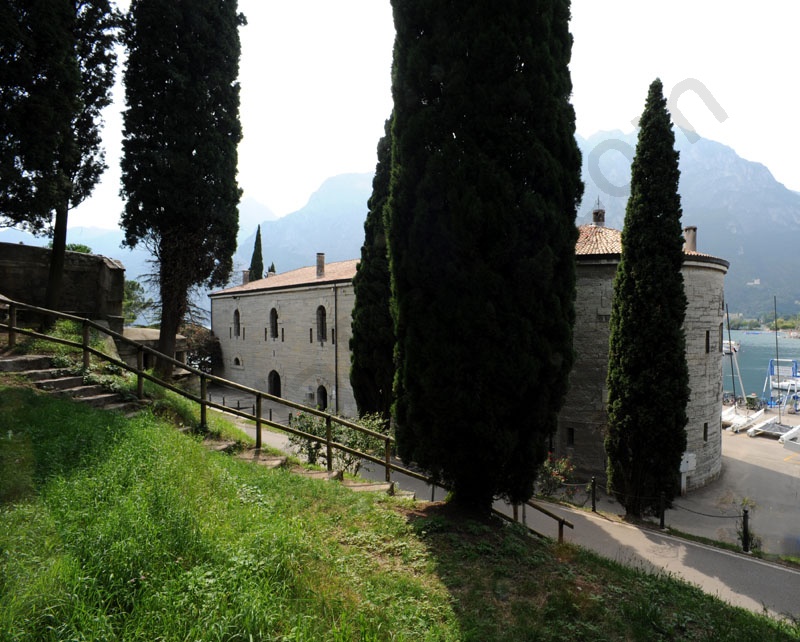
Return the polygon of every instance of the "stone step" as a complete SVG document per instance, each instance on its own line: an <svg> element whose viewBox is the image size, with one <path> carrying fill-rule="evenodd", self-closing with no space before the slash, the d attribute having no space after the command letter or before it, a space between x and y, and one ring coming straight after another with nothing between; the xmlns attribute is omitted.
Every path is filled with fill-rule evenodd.
<svg viewBox="0 0 800 642"><path fill-rule="evenodd" d="M58 378L38 380L35 386L42 390L49 391L65 391L69 389L74 389L82 386L84 380L82 375L68 375L70 376L56 377Z"/></svg>
<svg viewBox="0 0 800 642"><path fill-rule="evenodd" d="M52 367L52 361L50 357L39 355L9 355L4 357L0 361L0 372L17 372L31 370L46 369Z"/></svg>
<svg viewBox="0 0 800 642"><path fill-rule="evenodd" d="M104 408L109 405L120 402L120 397L115 393L106 393L90 396L74 397L75 400L95 408Z"/></svg>
<svg viewBox="0 0 800 642"><path fill-rule="evenodd" d="M343 475L342 471L324 471L310 470L300 467L295 467L290 470L295 474L312 479L316 479L326 481L343 481Z"/></svg>
<svg viewBox="0 0 800 642"><path fill-rule="evenodd" d="M88 385L82 385L71 388L62 389L59 391L63 394L76 398L90 397L109 392L104 386L97 384L90 384Z"/></svg>
<svg viewBox="0 0 800 642"><path fill-rule="evenodd" d="M63 370L56 368L50 368L46 369L42 369L21 371L17 374L26 378L31 381L36 382L51 379L56 379L63 376Z"/></svg>
<svg viewBox="0 0 800 642"><path fill-rule="evenodd" d="M258 449L250 449L242 452L237 455L238 458L247 461L258 464L267 468L272 469L284 467L289 459L285 456L277 456L269 454Z"/></svg>
<svg viewBox="0 0 800 642"><path fill-rule="evenodd" d="M394 494L394 484L390 482L359 482L348 480L343 482L344 487L357 492L378 492L390 494Z"/></svg>

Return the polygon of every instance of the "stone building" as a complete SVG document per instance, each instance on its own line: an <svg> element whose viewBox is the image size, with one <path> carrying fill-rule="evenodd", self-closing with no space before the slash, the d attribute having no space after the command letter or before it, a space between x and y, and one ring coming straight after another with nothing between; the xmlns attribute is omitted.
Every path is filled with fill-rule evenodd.
<svg viewBox="0 0 800 642"><path fill-rule="evenodd" d="M352 282L358 261L352 260L325 265L323 254L317 254L317 267L306 267L211 294L212 330L220 341L224 361L221 376L302 404L322 407L349 417L358 413L349 380L351 319L354 296ZM604 439L608 342L614 276L620 257L622 232L604 227L604 211L597 209L593 224L580 227L576 253L577 268L576 321L574 333L575 364L570 377L569 391L553 441L553 451L560 456L569 456L582 476L596 475L602 481L605 477ZM691 396L687 411L688 445L683 467L685 490L695 489L718 477L721 468L722 335L724 304L723 285L729 262L696 251L696 227L685 230L683 275L688 301L685 325ZM658 369L658 355L653 354L653 368Z"/></svg>
<svg viewBox="0 0 800 642"><path fill-rule="evenodd" d="M349 381L350 359L351 316L354 300L352 281L359 260L351 260L326 264L324 254L317 254L316 266L301 268L210 294L212 332L219 338L223 359L220 376L292 401L351 417L357 417L357 408Z"/></svg>
<svg viewBox="0 0 800 642"><path fill-rule="evenodd" d="M593 223L579 227L579 239L576 245L576 322L574 330L575 363L571 372L568 396L559 416L559 427L553 442L556 455L570 457L579 473L605 479L605 454L603 445L606 423L608 341L614 277L621 253L621 232L604 226L604 210L598 209L593 212ZM722 461L721 450L722 351L724 302L724 278L729 266L727 261L697 251L695 227L684 229L684 260L682 269L688 304L684 325L691 394L687 410L687 448L682 468L682 487L687 490L703 486L720 475ZM653 369L658 372L658 354L652 354Z"/></svg>

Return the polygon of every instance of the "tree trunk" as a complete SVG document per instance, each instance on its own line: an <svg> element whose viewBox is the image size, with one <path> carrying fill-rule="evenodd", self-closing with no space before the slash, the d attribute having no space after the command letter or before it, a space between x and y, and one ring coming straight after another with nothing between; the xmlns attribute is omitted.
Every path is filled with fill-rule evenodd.
<svg viewBox="0 0 800 642"><path fill-rule="evenodd" d="M174 358L178 331L186 309L187 289L183 290L172 282L165 282L162 274L161 296L162 306L158 351L165 355ZM156 375L164 380L169 380L172 376L173 364L163 359L158 359L156 363Z"/></svg>
<svg viewBox="0 0 800 642"><path fill-rule="evenodd" d="M47 287L45 307L52 310L58 310L61 298L65 260L68 214L67 203L57 206L56 211ZM43 321L44 328L51 328L56 318L48 316Z"/></svg>

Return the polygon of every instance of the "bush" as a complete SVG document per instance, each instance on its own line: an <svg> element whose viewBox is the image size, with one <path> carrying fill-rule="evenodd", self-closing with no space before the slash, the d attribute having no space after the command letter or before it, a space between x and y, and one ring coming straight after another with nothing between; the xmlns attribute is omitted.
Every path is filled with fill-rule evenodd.
<svg viewBox="0 0 800 642"><path fill-rule="evenodd" d="M575 494L576 486L567 486L571 481L574 470L574 466L568 458L557 458L551 452L540 468L537 482L540 494L547 497L553 496L560 491L569 499Z"/></svg>
<svg viewBox="0 0 800 642"><path fill-rule="evenodd" d="M290 443L300 451L312 465L327 466L327 450L325 446L326 432L325 418L302 412L292 417L290 424L292 428L320 438L320 441L294 435L290 435ZM381 456L384 452L384 441L338 423L334 420L331 428L332 440L357 451L375 456ZM332 468L357 475L363 463L363 458L334 448L332 452ZM379 413L365 415L358 420L349 420L375 432L388 434L388 426Z"/></svg>

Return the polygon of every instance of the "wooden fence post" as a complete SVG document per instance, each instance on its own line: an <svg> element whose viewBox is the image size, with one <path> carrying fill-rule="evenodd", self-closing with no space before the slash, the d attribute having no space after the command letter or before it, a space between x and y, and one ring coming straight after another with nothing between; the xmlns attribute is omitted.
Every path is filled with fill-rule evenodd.
<svg viewBox="0 0 800 642"><path fill-rule="evenodd" d="M137 398L141 400L144 398L144 389L143 391L144 383L143 371L144 369L144 357L143 350L140 346L137 351Z"/></svg>
<svg viewBox="0 0 800 642"><path fill-rule="evenodd" d="M82 333L83 357L83 366L84 370L88 370L90 366L90 360L91 354L88 349L89 345L90 335L90 328L87 322L85 321L83 322Z"/></svg>
<svg viewBox="0 0 800 642"><path fill-rule="evenodd" d="M256 408L255 412L256 418L256 443L255 445L256 449L260 449L262 446L262 425L261 421L262 407L262 398L260 394L256 394Z"/></svg>
<svg viewBox="0 0 800 642"><path fill-rule="evenodd" d="M16 344L16 334L14 330L16 326L17 320L17 310L15 305L12 302L9 306L9 317L8 340L8 347L13 348Z"/></svg>
<svg viewBox="0 0 800 642"><path fill-rule="evenodd" d="M388 436L385 440L385 482L391 482L391 442Z"/></svg>
<svg viewBox="0 0 800 642"><path fill-rule="evenodd" d="M206 430L207 426L207 381L206 376L201 374L200 379L200 388L201 386L200 395L200 426L201 430Z"/></svg>
<svg viewBox="0 0 800 642"><path fill-rule="evenodd" d="M327 464L327 468L329 472L333 470L332 457L332 422L331 415L326 415L326 430Z"/></svg>

